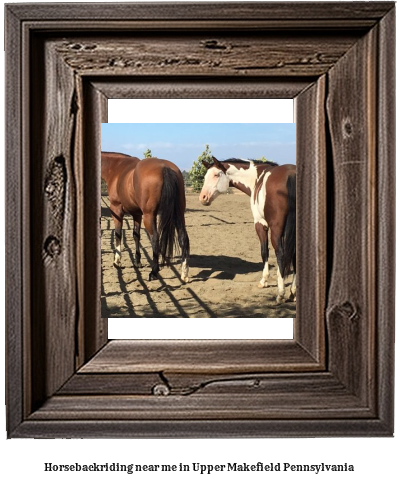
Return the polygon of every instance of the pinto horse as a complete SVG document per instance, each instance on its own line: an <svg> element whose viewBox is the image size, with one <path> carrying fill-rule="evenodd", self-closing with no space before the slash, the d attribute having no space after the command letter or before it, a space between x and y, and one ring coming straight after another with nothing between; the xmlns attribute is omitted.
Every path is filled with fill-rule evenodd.
<svg viewBox="0 0 399 487"><path fill-rule="evenodd" d="M264 266L262 277L258 286L262 288L268 285L269 268L268 261L269 256L268 239L268 232L270 228L271 241L276 253L277 261L278 290L277 303L283 302L285 293L284 278L289 274L291 266L293 267L293 278L290 299L296 301L296 165L279 165L275 163L267 163L238 159L231 159L220 161L213 157L213 165L203 161L203 165L208 169L199 198L203 205L208 206L219 194L227 192L229 186L235 187L249 196L255 227L261 246L261 254Z"/></svg>
<svg viewBox="0 0 399 487"><path fill-rule="evenodd" d="M111 214L114 222L116 246L114 261L114 266L121 267L121 238L123 218L126 213L132 215L134 223L133 236L136 248L134 266L142 267L139 243L140 239L140 231L142 220L149 236L153 251L153 260L149 280L158 279L159 267L159 256L162 256L162 263L168 263L173 256L174 249L178 242L182 253L182 263L181 278L183 282L188 282L189 238L187 234L184 215L186 205L183 176L177 166L169 161L156 158L147 158L142 160L121 153L101 152L101 178L106 182L109 196Z"/></svg>

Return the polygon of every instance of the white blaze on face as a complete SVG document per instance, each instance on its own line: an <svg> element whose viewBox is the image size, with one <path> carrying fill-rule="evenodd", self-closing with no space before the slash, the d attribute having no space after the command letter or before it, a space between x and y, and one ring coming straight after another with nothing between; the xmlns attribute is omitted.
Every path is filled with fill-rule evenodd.
<svg viewBox="0 0 399 487"><path fill-rule="evenodd" d="M210 204L219 194L227 192L229 185L229 179L223 171L215 167L211 167L207 172L204 179L204 183L199 199L204 204Z"/></svg>

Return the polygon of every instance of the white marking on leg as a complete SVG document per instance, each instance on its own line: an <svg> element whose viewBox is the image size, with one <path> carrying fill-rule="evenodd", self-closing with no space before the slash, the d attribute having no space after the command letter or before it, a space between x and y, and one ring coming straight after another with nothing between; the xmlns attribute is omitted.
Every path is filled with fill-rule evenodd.
<svg viewBox="0 0 399 487"><path fill-rule="evenodd" d="M264 266L262 277L262 278L259 283L258 287L260 288L264 288L268 286L269 269L269 265L267 261Z"/></svg>
<svg viewBox="0 0 399 487"><path fill-rule="evenodd" d="M292 299L295 303L296 301L296 275L294 272L293 277L293 278L291 286L291 292L290 299Z"/></svg>
<svg viewBox="0 0 399 487"><path fill-rule="evenodd" d="M281 275L279 267L277 269L278 290L277 303L279 304L283 302L284 300L285 289L284 284L284 280Z"/></svg>
<svg viewBox="0 0 399 487"><path fill-rule="evenodd" d="M181 273L181 280L186 283L190 282L189 281L188 272L189 274L189 269L188 260L186 259L182 262Z"/></svg>
<svg viewBox="0 0 399 487"><path fill-rule="evenodd" d="M119 267L121 262L121 244L119 240L119 244L116 245L116 248L114 256L114 264Z"/></svg>

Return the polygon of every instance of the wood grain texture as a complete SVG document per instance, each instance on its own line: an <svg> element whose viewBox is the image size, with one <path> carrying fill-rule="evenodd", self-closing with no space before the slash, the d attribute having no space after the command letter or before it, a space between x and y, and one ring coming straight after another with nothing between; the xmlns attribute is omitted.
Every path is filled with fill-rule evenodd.
<svg viewBox="0 0 399 487"><path fill-rule="evenodd" d="M375 194L376 176L375 172L376 116L375 95L376 91L375 72L375 52L376 32L372 29L369 34L360 40L328 73L329 94L327 104L328 119L332 150L333 194L334 205L333 222L333 251L327 315L329 341L334 344L329 355L330 367L350 390L369 403L374 383L374 372L370 367L369 358L375 348L375 306L374 297L375 269Z"/></svg>
<svg viewBox="0 0 399 487"><path fill-rule="evenodd" d="M126 381L121 374L78 374L38 411L29 418L33 421L50 420L57 418L67 420L151 419L183 419L195 418L203 421L223 418L227 420L258 419L286 419L294 417L314 418L314 411L318 410L317 419L354 417L361 418L373 418L372 410L361 406L359 398L349 393L339 380L329 373L310 374L306 373L286 373L258 375L210 376L201 383L197 377L197 388L186 389L186 374L166 374L159 377L154 374L130 374ZM157 388L162 383L170 391L165 394L157 394ZM153 386L150 392L146 387L152 382ZM119 391L115 382L119 382ZM123 394L120 393L123 382Z"/></svg>
<svg viewBox="0 0 399 487"><path fill-rule="evenodd" d="M137 99L144 98L164 98L168 99L189 98L220 98L222 87L223 91L223 98L234 99L241 99L244 91L247 98L294 98L312 83L312 78L289 79L279 78L271 80L270 78L246 79L233 79L223 77L223 88L221 85L221 80L213 79L166 77L167 78L131 76L122 78L102 77L92 77L92 85L108 99L123 98Z"/></svg>
<svg viewBox="0 0 399 487"><path fill-rule="evenodd" d="M154 387L164 384L166 386L162 378L159 374L152 374L148 373L138 374L121 374L117 373L107 374L89 374L77 373L57 392L61 395L115 395L120 394L123 389L123 395L149 395L153 394Z"/></svg>
<svg viewBox="0 0 399 487"><path fill-rule="evenodd" d="M292 21L305 27L309 22L325 20L329 22L339 21L339 25L345 24L345 20L353 25L370 26L369 20L375 23L393 8L393 2L380 2L373 4L369 2L357 2L353 5L349 2L333 2L317 4L303 2L302 6L294 6L288 2L275 2L271 3L249 2L241 3L225 2L221 4L213 2L187 3L184 9L178 4L169 3L146 4L133 3L127 4L85 4L81 5L67 4L37 4L34 9L28 5L11 5L7 7L21 20L71 20L75 22L79 20L88 20L92 21L91 25L97 21L104 20L119 20L124 21L137 18L144 20L161 20L178 21L183 24L192 19L209 21L216 20L234 20L245 21L272 20L283 25L288 21Z"/></svg>
<svg viewBox="0 0 399 487"><path fill-rule="evenodd" d="M393 93L394 4L384 2L317 4L304 4L191 4L182 14L180 6L165 3L157 5L11 5L6 7L7 91L7 112L17 127L7 131L7 198L14 207L17 226L7 226L7 367L8 372L7 395L8 433L10 437L123 437L348 436L391 436L393 431L393 265L385 257L393 254L394 197L394 130ZM115 94L124 97L193 97L260 98L267 96L297 98L300 194L299 223L314 222L308 233L299 229L299 267L303 276L317 275L305 293L302 289L293 342L107 342L106 325L99 312L99 166L100 124L106 117L106 100Z"/></svg>
<svg viewBox="0 0 399 487"><path fill-rule="evenodd" d="M303 76L318 76L326 72L356 42L357 34L347 33L337 37L327 32L313 36L301 33L288 35L265 33L253 34L236 31L234 36L224 35L203 35L193 34L175 35L170 33L164 36L157 35L152 37L145 33L118 37L116 42L111 38L95 36L82 38L76 37L72 41L58 42L55 48L66 64L83 75L98 76L116 75L131 76L153 75L155 68L158 76L190 76L194 75L251 77L260 76L278 77Z"/></svg>
<svg viewBox="0 0 399 487"><path fill-rule="evenodd" d="M376 152L377 164L377 211L378 217L376 223L377 240L376 245L376 282L379 283L376 298L376 319L378 326L376 333L377 346L375 351L377 357L385 356L386 360L382 361L377 371L377 385L378 389L377 406L379 416L386 425L393 430L394 420L394 372L393 368L394 360L395 334L395 313L393 304L395 300L395 286L390 283L395 283L395 261L396 257L395 234L395 208L396 198L391 196L396 192L395 186L396 168L395 145L391 142L396 139L395 122L395 50L395 11L391 10L380 22L378 30L380 48L379 52L377 72L378 96L376 101L378 126L377 131L377 148Z"/></svg>
<svg viewBox="0 0 399 487"><path fill-rule="evenodd" d="M183 372L177 373L169 370L157 373L121 373L117 372L107 373L86 373L82 371L76 374L57 392L57 396L72 395L114 395L132 396L155 395L173 395L186 396L194 394L224 394L234 396L242 393L249 394L256 392L257 396L273 395L275 403L278 397L287 406L290 401L286 401L287 390L299 394L304 391L308 392L308 400L314 391L321 395L325 392L328 397L333 394L346 395L345 387L332 374L326 373L320 373L316 374L307 372L283 373L269 373L207 374L198 372L192 373ZM326 397L326 407L329 401Z"/></svg>
<svg viewBox="0 0 399 487"><path fill-rule="evenodd" d="M84 201L84 223L81 236L84 246L84 305L85 309L84 320L84 340L85 344L84 361L86 361L108 341L107 321L101 319L100 301L101 285L100 220L101 208L100 210L101 192L100 175L101 119L104 113L103 107L104 103L103 95L89 83L84 85L83 95L84 99L83 127L86 144L85 142L82 162L84 166L84 186L85 190Z"/></svg>
<svg viewBox="0 0 399 487"><path fill-rule="evenodd" d="M7 372L6 395L8 404L7 411L7 422L11 430L17 427L22 421L24 414L24 369L25 364L20 361L23 354L24 326L28 318L26 313L27 299L27 287L24 283L26 278L25 272L29 270L26 258L28 239L24 240L24 225L27 221L24 210L27 202L23 200L22 181L26 181L26 168L23 164L23 146L19 143L22 139L22 120L21 116L23 100L21 94L22 65L12 62L12 58L18 58L22 48L22 39L19 20L11 11L5 10L6 25L5 48L8 54L5 67L7 73L6 86L7 95L5 107L5 115L8 122L15 129L7 136L5 148L6 163L5 172L6 187L5 197L8 207L13 209L12 222L6 226L5 235L6 242L5 271L7 277L6 294L6 368Z"/></svg>
<svg viewBox="0 0 399 487"><path fill-rule="evenodd" d="M341 418L333 419L324 418L319 420L302 418L298 419L294 418L286 420L269 419L257 420L250 419L233 421L227 420L198 421L193 419L165 420L126 420L114 418L108 421L92 420L50 420L26 421L15 433L15 438L152 438L227 438L304 437L308 438L317 437L379 437L389 435L389 430L381 428L381 422L377 419L354 420Z"/></svg>
<svg viewBox="0 0 399 487"><path fill-rule="evenodd" d="M298 292L297 311L294 338L320 362L324 364L326 356L325 349L325 337L324 321L327 274L326 264L327 258L327 229L326 225L327 205L326 166L327 162L325 124L326 78L322 76L313 84L296 97L297 151L297 188L304 188L298 191L297 212L297 226ZM318 323L316 330L303 324L307 322Z"/></svg>
<svg viewBox="0 0 399 487"><path fill-rule="evenodd" d="M112 340L89 362L79 370L83 373L102 373L117 372L122 373L153 372L161 372L165 374L169 372L204 373L223 374L237 372L256 372L282 370L316 370L321 367L316 360L298 344L291 340L173 340Z"/></svg>
<svg viewBox="0 0 399 487"><path fill-rule="evenodd" d="M297 394L254 394L235 391L236 399L233 403L229 394L197 394L189 396L138 396L134 397L121 395L113 396L55 396L47 401L45 405L30 416L30 421L53 420L96 420L100 421L121 420L182 420L195 419L199 421L228 420L232 421L239 420L282 419L301 418L314 419L313 409L318 409L318 419L356 418L360 419L373 418L370 410L362 407L356 397L344 393L338 394L336 389L328 393L324 391L319 394L302 392Z"/></svg>
<svg viewBox="0 0 399 487"><path fill-rule="evenodd" d="M31 172L31 193L32 241L31 245L32 257L32 370L33 395L31 404L39 404L47 397L52 395L74 371L75 327L77 318L76 287L76 272L75 227L76 199L73 172L73 150L76 122L75 86L73 74L69 69L50 48L45 55L46 63L42 62L45 49L40 40L32 45L37 62L36 69L32 72L31 111L32 120L31 131L31 159L35 164L35 170ZM41 82L44 78L58 80L45 87ZM45 110L49 106L58 108L53 110ZM36 220L37 215L41 215L41 222Z"/></svg>

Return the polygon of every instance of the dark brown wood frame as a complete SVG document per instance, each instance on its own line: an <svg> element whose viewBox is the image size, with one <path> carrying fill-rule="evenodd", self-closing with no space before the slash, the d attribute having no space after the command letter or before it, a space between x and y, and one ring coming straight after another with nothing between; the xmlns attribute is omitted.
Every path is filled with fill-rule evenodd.
<svg viewBox="0 0 399 487"><path fill-rule="evenodd" d="M7 207L6 256L7 300L7 412L9 437L209 437L232 436L385 436L393 434L394 257L394 52L395 10L392 2L282 3L240 3L196 4L11 4L6 6L7 139L6 143ZM100 121L106 121L107 98L295 98L297 119L298 207L298 302L293 341L107 341L106 321L100 319L99 182Z"/></svg>

